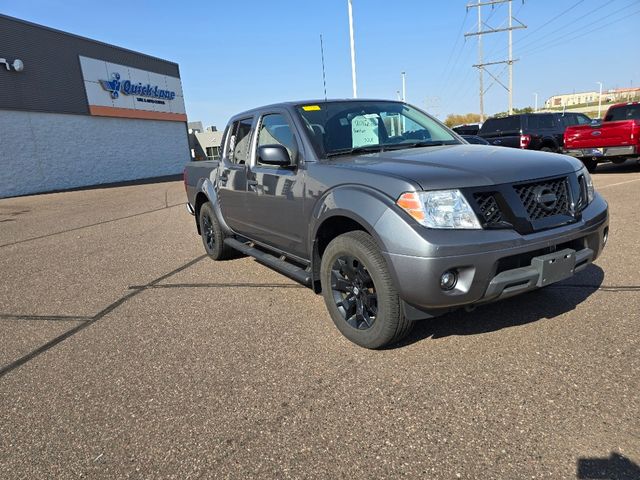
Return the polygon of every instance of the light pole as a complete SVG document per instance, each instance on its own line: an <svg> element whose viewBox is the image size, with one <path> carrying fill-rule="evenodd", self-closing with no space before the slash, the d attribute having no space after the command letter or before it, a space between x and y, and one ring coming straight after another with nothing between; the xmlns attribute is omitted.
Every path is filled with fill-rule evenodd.
<svg viewBox="0 0 640 480"><path fill-rule="evenodd" d="M401 72L402 80L402 101L405 102L406 100L406 90L405 71Z"/></svg>
<svg viewBox="0 0 640 480"><path fill-rule="evenodd" d="M601 109L602 97L602 93L603 83L601 82L597 82L595 83L599 84L599 90L598 109L598 118L601 118Z"/></svg>
<svg viewBox="0 0 640 480"><path fill-rule="evenodd" d="M538 112L538 93L534 92L533 94L535 98L535 107L534 111L537 112Z"/></svg>
<svg viewBox="0 0 640 480"><path fill-rule="evenodd" d="M353 98L357 98L357 85L356 76L355 57L354 34L353 25L353 21L352 0L348 0L348 10L349 20L350 40L351 62L352 76L352 80Z"/></svg>

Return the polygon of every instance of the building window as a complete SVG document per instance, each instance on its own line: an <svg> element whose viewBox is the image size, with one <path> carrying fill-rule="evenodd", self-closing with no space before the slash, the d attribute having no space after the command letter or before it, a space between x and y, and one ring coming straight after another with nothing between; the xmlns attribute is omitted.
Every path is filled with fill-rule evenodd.
<svg viewBox="0 0 640 480"><path fill-rule="evenodd" d="M208 161L209 160L219 160L220 158L220 147L216 146L214 147L206 147L206 152Z"/></svg>

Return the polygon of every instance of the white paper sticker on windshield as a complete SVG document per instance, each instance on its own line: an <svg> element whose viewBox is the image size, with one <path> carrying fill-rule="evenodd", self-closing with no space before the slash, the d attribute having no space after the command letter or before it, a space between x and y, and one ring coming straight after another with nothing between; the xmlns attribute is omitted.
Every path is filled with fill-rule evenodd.
<svg viewBox="0 0 640 480"><path fill-rule="evenodd" d="M354 117L352 120L352 147L357 147L369 145L375 145L379 144L379 117L375 114L368 114Z"/></svg>

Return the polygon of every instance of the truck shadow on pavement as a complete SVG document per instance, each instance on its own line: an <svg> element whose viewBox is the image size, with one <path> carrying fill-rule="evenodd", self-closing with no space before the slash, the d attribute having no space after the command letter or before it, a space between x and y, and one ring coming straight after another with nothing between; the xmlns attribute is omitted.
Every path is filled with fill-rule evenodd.
<svg viewBox="0 0 640 480"><path fill-rule="evenodd" d="M604 271L599 267L592 264L586 269L568 280L508 299L479 307L470 313L462 309L431 319L417 321L411 334L404 340L391 348L402 347L427 338L437 339L454 335L476 335L535 322L544 318L549 319L559 316L572 310L597 290L610 291L640 291L640 286L627 286L603 287Z"/></svg>
<svg viewBox="0 0 640 480"><path fill-rule="evenodd" d="M594 174L614 174L629 173L640 172L640 162L635 160L628 160L624 163L620 164L615 164L610 162L599 164Z"/></svg>
<svg viewBox="0 0 640 480"><path fill-rule="evenodd" d="M635 480L640 478L640 466L621 454L612 452L608 458L579 458L577 462L577 479L592 480L600 479L609 480Z"/></svg>

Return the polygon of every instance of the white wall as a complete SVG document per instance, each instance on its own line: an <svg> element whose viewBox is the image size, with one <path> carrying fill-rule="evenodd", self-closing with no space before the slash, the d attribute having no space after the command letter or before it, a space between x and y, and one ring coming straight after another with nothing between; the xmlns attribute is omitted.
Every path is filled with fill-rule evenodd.
<svg viewBox="0 0 640 480"><path fill-rule="evenodd" d="M175 174L180 173L189 159L189 150L186 125L181 122L112 118L83 115L74 115L0 110L0 198L47 191Z"/></svg>

